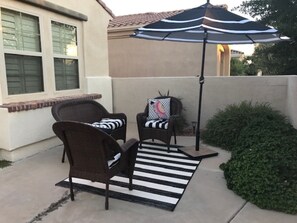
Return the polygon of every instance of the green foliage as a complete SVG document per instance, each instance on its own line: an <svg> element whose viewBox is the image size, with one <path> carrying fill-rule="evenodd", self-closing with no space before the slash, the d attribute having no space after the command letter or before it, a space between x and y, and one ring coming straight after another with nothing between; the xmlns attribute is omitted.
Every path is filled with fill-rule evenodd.
<svg viewBox="0 0 297 223"><path fill-rule="evenodd" d="M230 75L233 76L240 76L244 75L245 70L245 66L243 62L237 59L231 58L230 67Z"/></svg>
<svg viewBox="0 0 297 223"><path fill-rule="evenodd" d="M212 119L210 119L206 125L206 130L202 134L201 138L207 143L211 145L218 146L222 148L227 150L231 150L238 140L241 130L245 127L255 118L261 116L269 120L279 120L283 121L286 119L276 111L272 110L267 103L257 103L253 106L251 102L243 101L239 105L235 104L229 105L223 110L219 110Z"/></svg>
<svg viewBox="0 0 297 223"><path fill-rule="evenodd" d="M0 168L4 168L11 165L11 162L9 161L4 160L0 160Z"/></svg>
<svg viewBox="0 0 297 223"><path fill-rule="evenodd" d="M248 1L244 1L238 8L243 12L259 20L259 22L265 25L270 25L278 29L283 34L291 38L291 41L282 42L271 44L260 44L255 50L255 52L251 58L256 69L261 69L264 75L288 75L297 73L297 59L296 55L297 47L297 4L296 0L285 0L281 1L277 0L250 0Z"/></svg>
<svg viewBox="0 0 297 223"><path fill-rule="evenodd" d="M251 125L245 129L246 133L255 131L254 134L255 138L249 138L250 134L245 135L243 132L241 139L248 139L250 146L246 147L245 145L237 146L232 153L232 157L223 167L228 188L232 190L243 198L261 208L274 210L292 214L297 214L297 161L297 132L292 131L290 135L280 134L278 133L275 137L273 131L260 128Z"/></svg>
<svg viewBox="0 0 297 223"><path fill-rule="evenodd" d="M230 68L230 75L233 76L253 75L255 75L257 74L254 64L249 62L250 61L250 57L248 57L242 60L242 61L238 59L232 58L231 57Z"/></svg>
<svg viewBox="0 0 297 223"><path fill-rule="evenodd" d="M230 161L219 166L223 169L228 188L232 190L243 198L261 208L274 210L297 215L297 132L284 116L277 111L273 110L268 104L257 104L253 105L249 102L243 102L238 105L228 105L224 111L220 111L207 123L207 129L202 136L208 140L212 137L211 143L222 147L224 146L232 152Z"/></svg>
<svg viewBox="0 0 297 223"><path fill-rule="evenodd" d="M253 55L251 59L256 68L262 70L263 75L289 75L296 74L297 70L297 57L295 56L297 48L297 45L291 44L288 42L283 42L276 44L262 44L256 47ZM292 57L289 55L295 55Z"/></svg>

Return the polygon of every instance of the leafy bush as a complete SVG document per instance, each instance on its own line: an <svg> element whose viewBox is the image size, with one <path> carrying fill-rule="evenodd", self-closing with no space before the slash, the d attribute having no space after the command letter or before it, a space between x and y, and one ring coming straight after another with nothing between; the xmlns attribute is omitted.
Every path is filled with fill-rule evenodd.
<svg viewBox="0 0 297 223"><path fill-rule="evenodd" d="M247 200L261 208L270 209L292 214L297 214L297 130L289 123L285 117L265 104L257 104L253 106L251 103L244 102L238 105L227 106L226 110L220 112L208 124L209 129L203 134L208 141L210 136L214 136L212 143L218 146L223 143L226 148L231 151L231 159L226 163L221 165L226 179L228 188L232 190L243 198ZM223 128L223 131L217 128Z"/></svg>
<svg viewBox="0 0 297 223"><path fill-rule="evenodd" d="M270 209L293 214L297 214L297 132L294 134L278 136L274 137L273 132L266 131L265 128L263 132L258 132L263 138L257 142L255 138L254 144L253 144L248 147L244 146L237 146L233 152L231 158L223 167L228 188L232 190L243 198L247 200L261 208ZM253 140L249 138L250 134L244 135L242 133L241 138L246 138L250 141ZM250 130L251 132L254 130L252 124L246 131Z"/></svg>
<svg viewBox="0 0 297 223"><path fill-rule="evenodd" d="M215 114L213 118L208 121L206 125L206 130L202 133L201 137L204 142L211 145L218 146L222 148L227 150L231 150L238 140L241 130L249 124L253 120L258 117L261 117L268 120L273 120L283 122L285 122L285 117L281 115L278 111L273 110L267 103L257 103L253 106L251 102L243 101L239 105L235 104L229 105L223 110L220 110Z"/></svg>

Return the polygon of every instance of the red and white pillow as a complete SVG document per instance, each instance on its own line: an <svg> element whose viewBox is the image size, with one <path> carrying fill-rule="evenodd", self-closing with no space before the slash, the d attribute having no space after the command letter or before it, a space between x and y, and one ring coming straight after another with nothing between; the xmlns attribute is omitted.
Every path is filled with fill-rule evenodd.
<svg viewBox="0 0 297 223"><path fill-rule="evenodd" d="M162 99L148 99L148 120L159 119L163 119L168 120L170 116L170 98L166 98Z"/></svg>

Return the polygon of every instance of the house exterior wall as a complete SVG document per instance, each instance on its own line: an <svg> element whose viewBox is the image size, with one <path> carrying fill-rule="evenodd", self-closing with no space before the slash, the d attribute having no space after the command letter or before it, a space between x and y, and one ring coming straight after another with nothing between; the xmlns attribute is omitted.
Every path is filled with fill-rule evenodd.
<svg viewBox="0 0 297 223"><path fill-rule="evenodd" d="M278 110L289 118L294 127L297 128L297 105L296 101L297 91L297 76L267 76L259 77L255 76L251 77L245 76L240 77L206 77L203 92L201 123L201 128L205 127L207 121L220 109L224 109L227 105L241 102L245 100L254 102L268 102L273 108ZM164 94L169 90L171 96L180 97L185 108L185 116L188 122L197 121L198 100L199 92L199 87L198 78L192 77L165 77L161 78L114 78L113 82L114 108L115 112L124 112L127 116L129 122L136 122L136 114L143 111L148 99L154 97L159 96L159 91Z"/></svg>
<svg viewBox="0 0 297 223"><path fill-rule="evenodd" d="M54 121L52 117L50 107L33 110L17 112L9 112L8 109L2 106L9 103L21 103L34 100L50 100L58 97L73 96L85 94L97 93L102 95L102 99L98 100L110 111L112 111L112 100L111 79L109 75L107 33L107 26L111 15L95 0L75 1L77 0L49 0L45 1L33 0L0 0L0 8L8 9L32 15L39 18L41 39L44 92L13 95L8 95L6 79L5 60L4 58L2 36L0 39L0 138L0 159L3 158L13 161L33 154L37 152L51 147L60 143L54 136L51 127ZM55 86L53 60L51 25L51 21L55 21L77 27L79 71L79 79L80 85L79 89L56 91ZM36 4L54 5L58 9L67 11L69 10L87 17L86 21L75 18L37 6Z"/></svg>
<svg viewBox="0 0 297 223"><path fill-rule="evenodd" d="M128 37L134 32L132 31L138 27L134 27L127 30L120 29L109 29L108 39L109 53L110 77L163 77L186 76L195 76L199 75L201 71L202 51L202 44L192 43L161 41L147 40ZM207 44L206 48L205 71L205 76L230 76L230 50L228 46L224 46L212 44ZM223 60L224 66L220 65Z"/></svg>

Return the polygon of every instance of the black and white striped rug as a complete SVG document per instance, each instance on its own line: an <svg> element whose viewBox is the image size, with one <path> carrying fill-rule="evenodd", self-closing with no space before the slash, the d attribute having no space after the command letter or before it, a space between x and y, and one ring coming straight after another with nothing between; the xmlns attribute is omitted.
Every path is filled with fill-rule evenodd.
<svg viewBox="0 0 297 223"><path fill-rule="evenodd" d="M129 192L128 185L128 178L121 176L116 176L111 179L110 188L110 197L127 201L148 205L167 210L173 211L181 198L187 186L200 162L199 160L194 160L188 157L179 151L176 146L171 146L170 153L167 153L167 147L161 144L143 143L142 148L138 150L138 151L133 180L133 190ZM105 189L105 184L76 178L73 178L74 188L80 190L102 195L104 195ZM58 186L69 187L68 178L56 184Z"/></svg>

